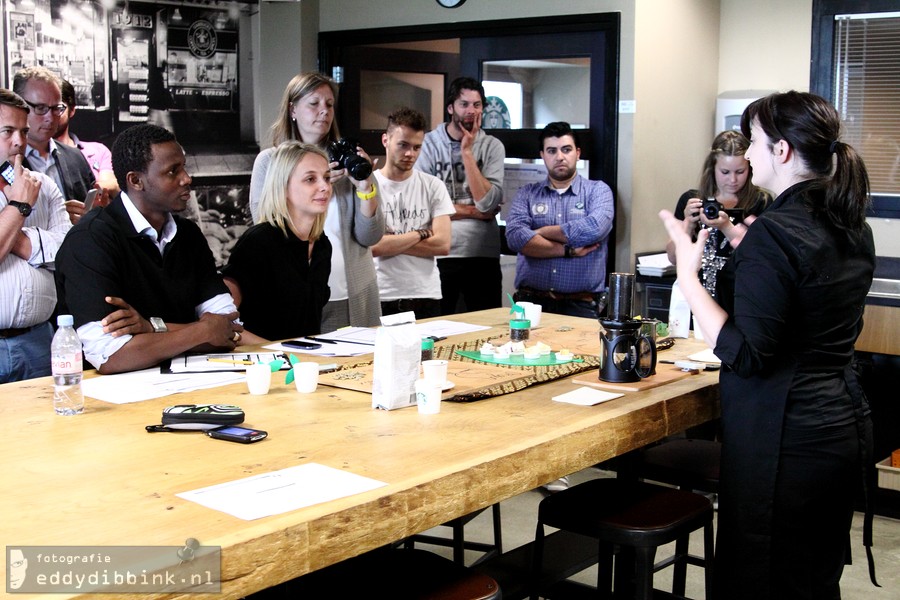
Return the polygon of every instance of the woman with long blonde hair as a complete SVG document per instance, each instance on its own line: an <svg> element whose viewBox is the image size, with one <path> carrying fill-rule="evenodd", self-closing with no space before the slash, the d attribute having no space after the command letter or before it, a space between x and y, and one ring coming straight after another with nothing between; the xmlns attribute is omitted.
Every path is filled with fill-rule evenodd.
<svg viewBox="0 0 900 600"><path fill-rule="evenodd" d="M384 218L374 176L370 174L365 180L355 180L335 162L331 164L331 182L333 186L333 200L325 219L325 231L333 244L332 269L329 281L331 299L323 311L322 331L331 331L346 326L379 326L380 303L373 257L370 248L380 240L384 233ZM259 221L263 186L275 148L284 141L295 140L323 149L340 138L335 116L338 87L334 80L320 73L308 72L296 75L286 86L280 104L279 115L271 129L273 147L264 150L256 157L251 178L250 199L254 223ZM358 155L372 162L362 148L357 148Z"/></svg>
<svg viewBox="0 0 900 600"><path fill-rule="evenodd" d="M278 146L272 156L263 186L259 209L259 222L244 233L231 252L228 265L223 269L225 280L239 309L245 328L244 340L248 343L312 335L320 332L322 311L329 298L328 280L331 269L332 246L324 231L327 210L332 196L331 173L327 155L317 147L296 141L287 141Z"/></svg>

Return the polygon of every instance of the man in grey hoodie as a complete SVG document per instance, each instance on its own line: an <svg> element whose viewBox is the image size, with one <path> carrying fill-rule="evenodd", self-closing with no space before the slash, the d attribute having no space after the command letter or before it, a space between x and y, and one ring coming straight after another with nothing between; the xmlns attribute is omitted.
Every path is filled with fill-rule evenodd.
<svg viewBox="0 0 900 600"><path fill-rule="evenodd" d="M502 200L505 150L500 140L481 131L482 115L485 98L483 86L472 78L459 78L450 83L445 104L449 120L427 134L415 168L435 176L445 183L456 210L452 217L452 241L449 255L438 259L442 289L441 314L454 314L461 295L467 312L501 306L500 237L499 227L495 218Z"/></svg>

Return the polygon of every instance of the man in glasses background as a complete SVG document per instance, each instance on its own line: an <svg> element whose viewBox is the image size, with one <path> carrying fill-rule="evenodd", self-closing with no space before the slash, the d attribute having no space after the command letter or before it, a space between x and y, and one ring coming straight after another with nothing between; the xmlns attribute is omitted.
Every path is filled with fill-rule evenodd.
<svg viewBox="0 0 900 600"><path fill-rule="evenodd" d="M29 106L27 142L24 165L28 169L46 174L56 183L66 200L66 209L73 224L77 222L85 208L83 203L88 191L95 186L95 179L89 164L79 150L54 141L61 114L68 109L61 99L61 82L57 75L45 67L33 66L22 69L15 74L13 85L14 92L23 98Z"/></svg>

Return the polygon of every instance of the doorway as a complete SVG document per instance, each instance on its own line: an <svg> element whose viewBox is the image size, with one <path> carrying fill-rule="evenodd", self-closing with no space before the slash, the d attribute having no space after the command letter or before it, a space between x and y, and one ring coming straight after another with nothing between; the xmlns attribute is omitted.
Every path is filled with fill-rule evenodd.
<svg viewBox="0 0 900 600"><path fill-rule="evenodd" d="M590 179L601 179L616 192L618 76L620 21L618 13L535 18L328 32L319 33L319 71L332 75L341 85L336 117L342 133L357 139L370 154L377 154L388 113L402 104L421 110L435 127L445 120L444 93L450 81L461 75L474 77L485 84L487 98L484 129L505 144L508 170L504 182L504 203L508 206L519 186L543 177L538 150L539 132L548 121L568 121L576 130L582 156L579 172ZM608 240L607 273L615 269L615 220ZM509 104L519 102L521 118L513 123ZM514 94L512 102L506 94Z"/></svg>

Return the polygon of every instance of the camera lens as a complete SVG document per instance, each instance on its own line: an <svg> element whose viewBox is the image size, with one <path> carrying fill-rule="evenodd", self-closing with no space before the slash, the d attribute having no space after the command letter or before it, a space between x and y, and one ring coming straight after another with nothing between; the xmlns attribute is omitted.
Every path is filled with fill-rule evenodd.
<svg viewBox="0 0 900 600"><path fill-rule="evenodd" d="M365 159L356 153L357 143L351 139L341 138L343 139L329 143L328 150L329 157L332 162L337 162L339 167L345 169L350 177L357 180L363 180L369 177L372 172L372 165Z"/></svg>
<svg viewBox="0 0 900 600"><path fill-rule="evenodd" d="M714 220L718 218L720 211L725 208L717 201L713 198L710 198L702 202L702 212L705 217L710 220Z"/></svg>
<svg viewBox="0 0 900 600"><path fill-rule="evenodd" d="M372 167L370 163L362 157L356 155L352 157L346 157L344 164L350 177L359 181L366 179L372 174Z"/></svg>

